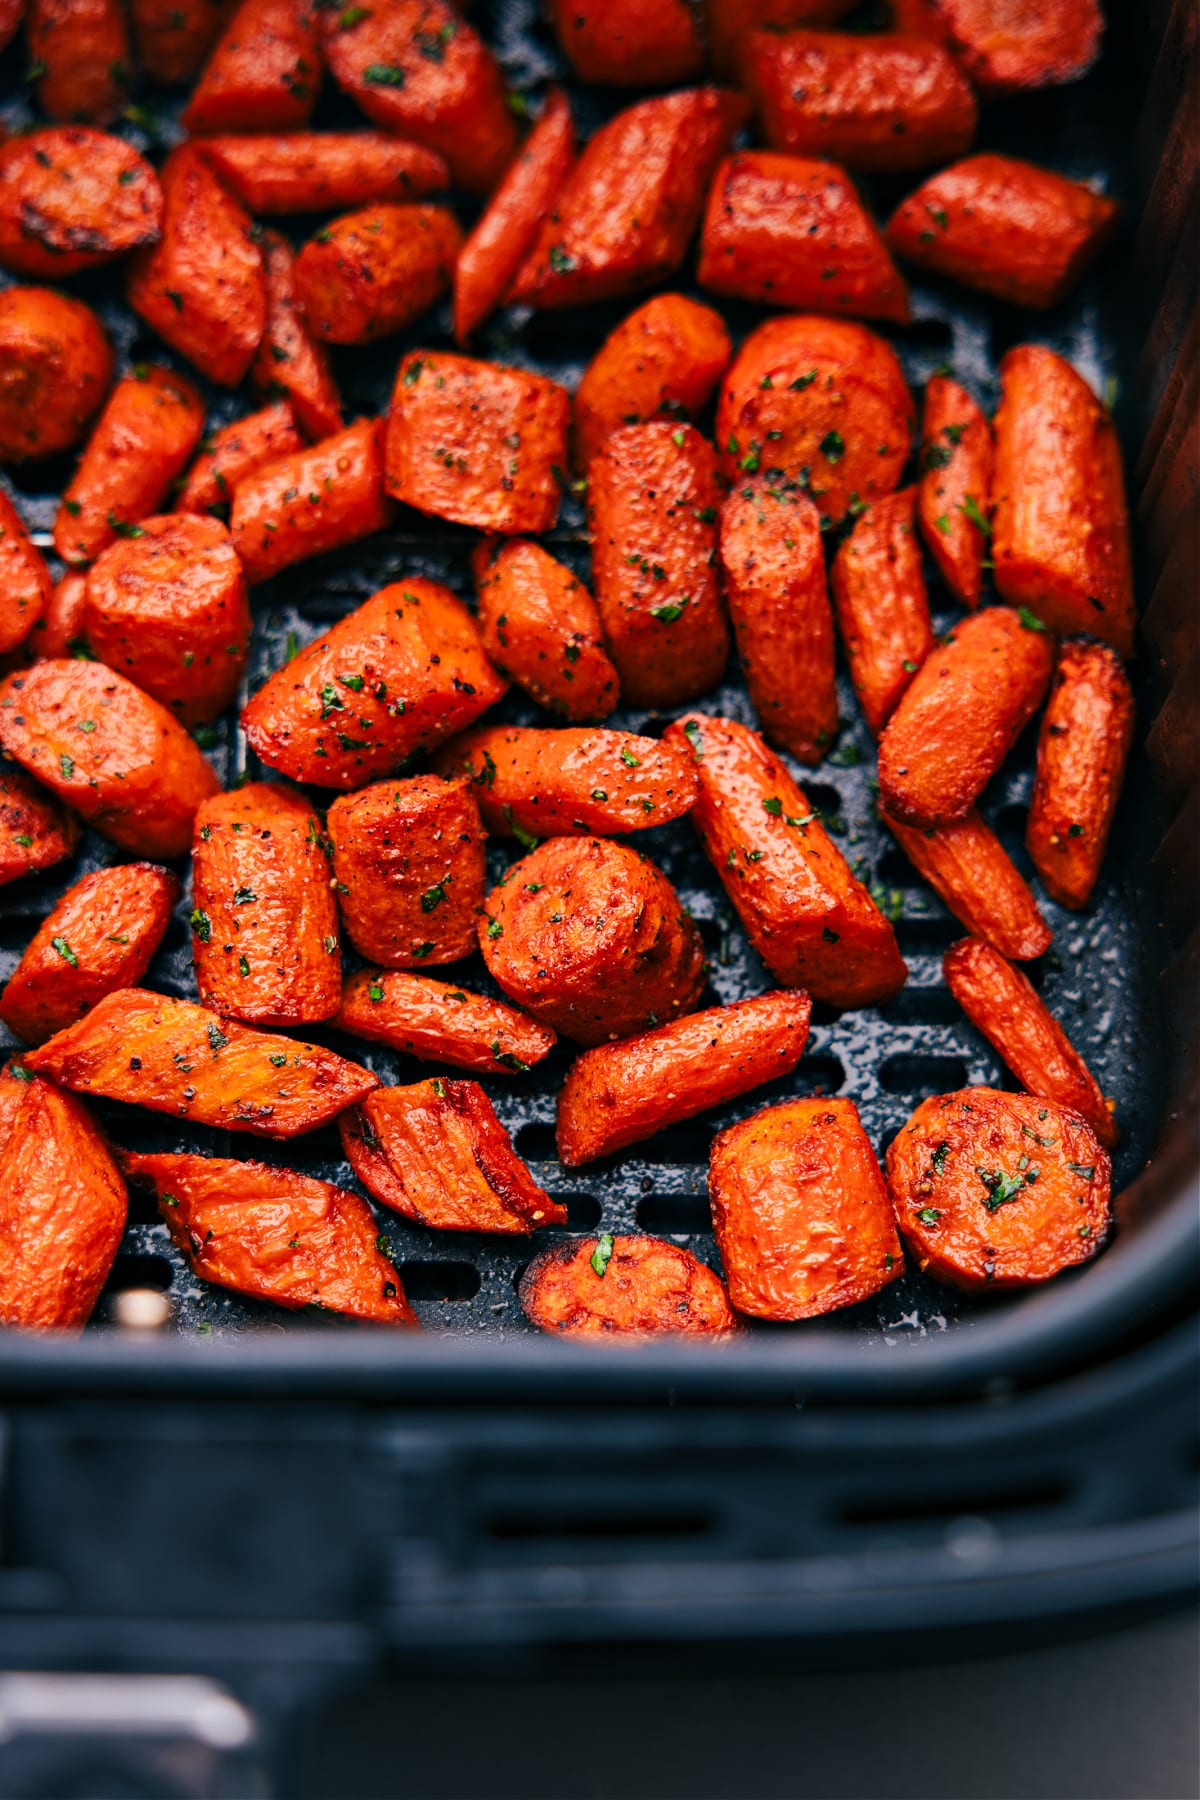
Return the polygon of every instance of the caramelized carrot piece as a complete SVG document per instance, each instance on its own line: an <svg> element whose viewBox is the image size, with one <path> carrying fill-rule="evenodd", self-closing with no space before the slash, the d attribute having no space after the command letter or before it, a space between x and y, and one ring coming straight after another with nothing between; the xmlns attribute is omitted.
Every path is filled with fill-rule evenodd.
<svg viewBox="0 0 1200 1800"><path fill-rule="evenodd" d="M718 1277L684 1248L650 1236L605 1235L599 1238L572 1239L544 1251L531 1262L521 1278L520 1295L525 1314L534 1325L557 1336L588 1338L627 1333L730 1335L741 1329Z"/></svg>
<svg viewBox="0 0 1200 1800"><path fill-rule="evenodd" d="M79 821L58 800L23 770L0 761L0 886L24 876L53 866L73 854L79 835Z"/></svg>
<svg viewBox="0 0 1200 1800"><path fill-rule="evenodd" d="M698 281L711 292L766 304L906 323L910 315L907 290L872 219L847 176L826 162L756 150L736 152L719 167L710 190L702 231Z"/></svg>
<svg viewBox="0 0 1200 1800"><path fill-rule="evenodd" d="M578 77L585 82L622 87L667 87L695 79L702 73L705 60L696 11L684 0L602 0L589 6L577 0L552 0L549 10L555 35Z"/></svg>
<svg viewBox="0 0 1200 1800"><path fill-rule="evenodd" d="M1026 977L990 946L977 938L965 938L947 950L943 963L947 984L973 1025L985 1036L1028 1092L1049 1100L1082 1117L1106 1148L1112 1150L1119 1138L1111 1104L1106 1101L1094 1076Z"/></svg>
<svg viewBox="0 0 1200 1800"><path fill-rule="evenodd" d="M96 315L84 303L40 287L12 287L0 292L0 463L48 456L74 447L83 437L110 385L113 361L112 350Z"/></svg>
<svg viewBox="0 0 1200 1800"><path fill-rule="evenodd" d="M194 1003L130 987L101 999L84 1018L25 1055L25 1065L74 1090L117 1099L200 1124L275 1138L286 1138L317 1129L378 1085L375 1075L321 1047L246 1026Z"/></svg>
<svg viewBox="0 0 1200 1800"><path fill-rule="evenodd" d="M948 43L977 89L986 94L1010 94L1029 88L1066 83L1084 75L1098 57L1104 20L1098 0L929 0Z"/></svg>
<svg viewBox="0 0 1200 1800"><path fill-rule="evenodd" d="M191 737L169 712L117 671L83 660L47 659L0 683L0 744L101 833L131 853L153 859L184 855L190 845L192 821L198 806L217 786L215 775Z"/></svg>
<svg viewBox="0 0 1200 1800"><path fill-rule="evenodd" d="M449 589L417 577L385 588L305 648L261 687L242 713L249 745L262 760L293 778L324 786L351 788L388 773L416 752L429 749L468 726L505 693L505 684L486 661L471 615Z"/></svg>
<svg viewBox="0 0 1200 1800"><path fill-rule="evenodd" d="M693 419L704 409L729 361L733 349L723 320L717 312L680 294L662 294L654 297L628 315L612 332L585 371L573 400L573 441L575 465L585 472L606 438L626 426L661 416Z"/></svg>
<svg viewBox="0 0 1200 1800"><path fill-rule="evenodd" d="M322 66L317 10L299 0L241 0L207 61L181 119L193 136L232 131L285 131L305 125L311 117L321 86Z"/></svg>
<svg viewBox="0 0 1200 1800"><path fill-rule="evenodd" d="M250 373L252 383L260 393L287 399L302 430L309 438L318 440L332 436L342 430L342 405L325 346L313 337L301 312L296 281L296 260L290 243L277 232L263 232L262 243L267 293L266 323Z"/></svg>
<svg viewBox="0 0 1200 1800"><path fill-rule="evenodd" d="M89 563L118 538L135 536L140 521L157 512L170 487L189 462L204 431L204 404L191 382L161 367L142 367L116 384L64 494L54 528L54 547L63 560L72 564Z"/></svg>
<svg viewBox="0 0 1200 1800"><path fill-rule="evenodd" d="M176 875L148 862L102 868L85 876L65 893L42 923L8 981L0 1001L0 1016L15 1034L29 1043L40 1043L79 1018L108 993L140 983L162 939L181 890Z"/></svg>
<svg viewBox="0 0 1200 1800"><path fill-rule="evenodd" d="M707 32L714 68L722 78L731 78L736 74L744 34L754 27L781 30L803 26L825 27L834 25L855 6L857 0L707 0L705 12Z"/></svg>
<svg viewBox="0 0 1200 1800"><path fill-rule="evenodd" d="M415 200L449 186L449 172L443 159L431 150L375 131L308 131L208 137L202 146L205 156L221 180L254 216L327 212L379 202Z"/></svg>
<svg viewBox="0 0 1200 1800"><path fill-rule="evenodd" d="M161 224L163 196L154 169L122 139L86 126L65 126L32 132L0 146L0 265L21 275L56 280L104 264L127 251L157 239Z"/></svg>
<svg viewBox="0 0 1200 1800"><path fill-rule="evenodd" d="M26 22L26 41L32 69L37 71L37 102L51 120L102 125L112 122L124 106L132 80L132 65L124 11L118 0L29 0Z"/></svg>
<svg viewBox="0 0 1200 1800"><path fill-rule="evenodd" d="M608 838L555 838L510 867L501 883L490 892L479 925L479 940L487 967L504 993L540 1021L580 1044L593 1045L642 1031L694 1008L706 980L701 939L668 879L648 858Z"/></svg>
<svg viewBox="0 0 1200 1800"><path fill-rule="evenodd" d="M23 521L6 494L0 490L0 656L9 653L25 641L52 599L53 582L44 560L31 541Z"/></svg>
<svg viewBox="0 0 1200 1800"><path fill-rule="evenodd" d="M262 1026L286 1026L318 1022L334 1015L341 1003L340 933L325 840L315 811L299 792L278 784L251 783L237 791L217 794L202 805L196 816L192 855L194 905L190 920L197 988L202 1003L217 1013Z"/></svg>
<svg viewBox="0 0 1200 1800"><path fill-rule="evenodd" d="M776 992L699 1012L635 1037L587 1050L574 1061L557 1101L557 1146L560 1159L568 1168L593 1161L649 1137L665 1127L732 1100L766 1082L791 1073L799 1061L807 1039L811 1004L807 993Z"/></svg>
<svg viewBox="0 0 1200 1800"><path fill-rule="evenodd" d="M0 50L6 48L16 34L23 22L26 6L26 0L0 0Z"/></svg>
<svg viewBox="0 0 1200 1800"><path fill-rule="evenodd" d="M211 514L227 508L240 481L269 462L303 448L290 403L281 400L218 429L201 447L201 452L187 476L175 506L182 513Z"/></svg>
<svg viewBox="0 0 1200 1800"><path fill-rule="evenodd" d="M589 592L569 569L536 544L522 539L495 540L479 545L473 557L478 593L477 618L483 645L492 663L540 704L572 721L602 718L613 710L619 699L619 678L604 646L599 613Z"/></svg>
<svg viewBox="0 0 1200 1800"><path fill-rule="evenodd" d="M1099 875L1131 745L1134 721L1133 695L1119 659L1109 646L1085 641L1063 643L1040 733L1036 776L1028 816L1026 846L1049 895L1060 904L1075 910L1086 906Z"/></svg>
<svg viewBox="0 0 1200 1800"><path fill-rule="evenodd" d="M723 1130L711 1146L709 1181L715 1231L732 1303L741 1313L778 1322L819 1316L869 1299L903 1272L903 1256L883 1175L852 1100L803 1097L762 1111Z"/></svg>
<svg viewBox="0 0 1200 1800"><path fill-rule="evenodd" d="M34 625L25 644L25 651L30 661L88 654L84 635L84 615L86 603L86 574L81 571L71 571L53 587L49 600Z"/></svg>
<svg viewBox="0 0 1200 1800"><path fill-rule="evenodd" d="M406 1298L398 1271L383 1250L371 1210L359 1195L299 1173L258 1163L189 1154L124 1154L123 1161L128 1176L157 1190L161 1214L194 1273L207 1282L290 1309L313 1307L374 1323L416 1328L418 1321Z"/></svg>
<svg viewBox="0 0 1200 1800"><path fill-rule="evenodd" d="M979 605L982 589L982 571L987 539L984 528L990 518L994 448L990 424L972 397L949 376L933 376L925 391L920 478L917 493L917 515L923 539L954 598L970 609Z"/></svg>
<svg viewBox="0 0 1200 1800"><path fill-rule="evenodd" d="M557 1040L554 1031L501 1002L467 992L448 983L398 970L365 969L352 976L344 985L341 1008L331 1023L342 1031L388 1045L420 1059L440 1062L488 1074L522 1073L543 1060Z"/></svg>
<svg viewBox="0 0 1200 1800"><path fill-rule="evenodd" d="M870 506L838 549L834 563L832 584L840 631L856 693L872 732L878 737L922 663L935 646L915 522L917 491L911 486Z"/></svg>
<svg viewBox="0 0 1200 1800"><path fill-rule="evenodd" d="M228 0L153 0L130 0L129 10L138 67L148 78L169 85L182 85L194 76L232 9Z"/></svg>
<svg viewBox="0 0 1200 1800"><path fill-rule="evenodd" d="M469 775L486 831L492 836L514 835L523 840L545 836L605 835L640 830L681 817L694 802L699 788L689 758L649 737L605 729L549 729L483 725L450 742L435 754L434 766L446 775L460 771Z"/></svg>
<svg viewBox="0 0 1200 1800"><path fill-rule="evenodd" d="M311 332L325 342L360 345L402 331L436 303L449 288L461 239L458 223L447 208L431 205L376 205L332 221L304 246L295 264L296 297Z"/></svg>
<svg viewBox="0 0 1200 1800"><path fill-rule="evenodd" d="M717 511L722 497L713 447L692 427L659 420L625 429L609 437L590 466L589 505L594 590L610 655L618 671L625 703L637 706L672 706L703 693L721 679L729 653L729 633L715 568Z"/></svg>
<svg viewBox="0 0 1200 1800"><path fill-rule="evenodd" d="M239 480L234 491L230 528L235 547L251 585L267 580L292 564L346 545L386 527L394 513L383 487L382 421L364 419L317 443L261 465Z"/></svg>
<svg viewBox="0 0 1200 1800"><path fill-rule="evenodd" d="M881 803L889 815L905 824L924 826L946 824L965 817L1044 698L1049 683L1054 641L1036 619L1021 617L1004 607L989 607L962 620L920 666L880 739L878 765Z"/></svg>
<svg viewBox="0 0 1200 1800"><path fill-rule="evenodd" d="M437 1229L527 1235L540 1226L566 1223L568 1213L536 1183L514 1148L483 1089L473 1081L433 1078L408 1087L379 1088L338 1120L342 1143L354 1173L373 1196L409 1220Z"/></svg>
<svg viewBox="0 0 1200 1800"><path fill-rule="evenodd" d="M882 812L881 817L921 876L933 887L949 910L970 932L994 946L1005 958L1028 961L1045 953L1053 938L1025 881L977 810L973 808L964 818L952 823L920 829L898 823Z"/></svg>
<svg viewBox="0 0 1200 1800"><path fill-rule="evenodd" d="M828 595L819 515L814 504L794 488L756 479L736 488L721 507L718 550L725 594L748 689L766 738L806 763L819 764L836 734L838 727L833 619Z"/></svg>
<svg viewBox="0 0 1200 1800"><path fill-rule="evenodd" d="M1078 1115L1036 1095L1007 1093L980 1086L923 1101L887 1150L887 1176L897 1222L922 1271L962 1289L1018 1287L1045 1280L1063 1269L1089 1260L1102 1245L1110 1223L1111 1164L1089 1126Z"/></svg>

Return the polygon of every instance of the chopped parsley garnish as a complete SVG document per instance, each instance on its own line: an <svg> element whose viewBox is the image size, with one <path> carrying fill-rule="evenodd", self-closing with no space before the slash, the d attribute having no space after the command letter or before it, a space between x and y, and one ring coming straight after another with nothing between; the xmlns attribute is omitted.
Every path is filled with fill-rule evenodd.
<svg viewBox="0 0 1200 1800"><path fill-rule="evenodd" d="M1030 1179L1036 1179L1037 1170L1016 1176L1009 1176L998 1170L988 1170L977 1166L976 1171L989 1197L984 1202L989 1213L1018 1197Z"/></svg>
<svg viewBox="0 0 1200 1800"><path fill-rule="evenodd" d="M192 911L189 922L192 932L203 943L209 942L211 937L211 921L206 913L197 908Z"/></svg>
<svg viewBox="0 0 1200 1800"><path fill-rule="evenodd" d="M614 1241L612 1235L604 1234L597 1239L596 1246L589 1260L594 1273L601 1278L605 1277L606 1270L613 1253Z"/></svg>
<svg viewBox="0 0 1200 1800"><path fill-rule="evenodd" d="M78 959L65 938L56 936L52 941L52 946L59 955L72 967L78 967Z"/></svg>

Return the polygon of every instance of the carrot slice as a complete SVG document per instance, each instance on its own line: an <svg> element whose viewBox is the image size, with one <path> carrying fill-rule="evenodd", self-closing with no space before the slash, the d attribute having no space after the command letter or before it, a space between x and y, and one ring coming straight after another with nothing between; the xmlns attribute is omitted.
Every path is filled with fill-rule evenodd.
<svg viewBox="0 0 1200 1800"><path fill-rule="evenodd" d="M878 737L923 662L935 645L915 524L917 491L911 486L870 506L838 549L834 564L832 582L839 626L855 690L872 732Z"/></svg>
<svg viewBox="0 0 1200 1800"><path fill-rule="evenodd" d="M130 0L129 10L138 67L146 76L169 85L182 85L194 76L231 10L229 0L214 4L212 0Z"/></svg>
<svg viewBox="0 0 1200 1800"><path fill-rule="evenodd" d="M74 447L81 440L109 388L114 353L96 316L84 303L41 287L12 287L0 292L0 462L14 462L48 456Z"/></svg>
<svg viewBox="0 0 1200 1800"><path fill-rule="evenodd" d="M1079 641L1063 643L1039 739L1037 770L1027 823L1026 845L1047 891L1058 903L1077 910L1088 903L1100 871L1132 741L1135 709L1130 685L1117 655L1108 645Z"/></svg>
<svg viewBox="0 0 1200 1800"><path fill-rule="evenodd" d="M46 607L37 620L25 644L25 652L30 661L86 655L87 649L84 633L84 614L86 603L86 575L82 570L67 573L54 587Z"/></svg>
<svg viewBox="0 0 1200 1800"><path fill-rule="evenodd" d="M603 644L600 616L591 595L571 570L537 544L523 539L493 539L478 546L472 558L478 590L477 618L483 645L492 663L536 701L570 721L602 718L613 710L619 699L619 676Z"/></svg>
<svg viewBox="0 0 1200 1800"><path fill-rule="evenodd" d="M80 828L78 818L22 769L0 763L0 886L26 875L49 868L74 853Z"/></svg>
<svg viewBox="0 0 1200 1800"><path fill-rule="evenodd" d="M449 185L449 172L443 159L430 149L366 130L339 132L310 131L207 137L201 148L221 180L254 216L327 212L379 202L415 200Z"/></svg>
<svg viewBox="0 0 1200 1800"><path fill-rule="evenodd" d="M0 492L0 655L7 655L25 641L51 602L54 583L44 560L31 541L24 522L5 493Z"/></svg>
<svg viewBox="0 0 1200 1800"><path fill-rule="evenodd" d="M250 375L253 386L262 394L287 399L303 432L312 439L324 439L340 432L343 420L342 403L325 347L310 331L302 313L296 277L296 259L290 243L280 234L271 230L261 235L267 294L267 317Z"/></svg>
<svg viewBox="0 0 1200 1800"><path fill-rule="evenodd" d="M963 818L953 823L921 829L903 825L884 814L880 815L915 868L929 882L949 909L970 932L993 945L1006 958L1026 961L1044 954L1053 937L1039 910L1031 891L999 841L975 808Z"/></svg>
<svg viewBox="0 0 1200 1800"><path fill-rule="evenodd" d="M975 85L986 94L1010 94L1030 88L1071 82L1084 75L1098 57L1104 22L1098 0L929 0L948 43Z"/></svg>
<svg viewBox="0 0 1200 1800"><path fill-rule="evenodd" d="M291 0L241 0L205 65L181 119L195 137L221 131L285 131L306 124L316 104L323 76L317 8Z"/></svg>
<svg viewBox="0 0 1200 1800"><path fill-rule="evenodd" d="M419 1059L438 1061L489 1074L522 1073L543 1060L557 1040L554 1031L501 1002L464 991L448 983L398 970L365 969L352 976L344 986L341 1008L332 1022L339 1030L389 1045Z"/></svg>
<svg viewBox="0 0 1200 1800"><path fill-rule="evenodd" d="M269 462L303 448L290 403L281 400L218 429L204 444L183 485L175 509L180 512L202 514L227 509L239 481Z"/></svg>
<svg viewBox="0 0 1200 1800"><path fill-rule="evenodd" d="M921 463L917 511L922 536L953 596L969 609L978 606L982 590L982 573L991 508L994 447L990 425L973 398L950 377L934 376L925 391Z"/></svg>
<svg viewBox="0 0 1200 1800"><path fill-rule="evenodd" d="M23 275L54 280L102 265L125 252L155 240L161 227L163 196L154 168L121 139L85 126L63 126L29 133L0 147L0 265Z"/></svg>
<svg viewBox="0 0 1200 1800"><path fill-rule="evenodd" d="M431 205L375 205L332 221L305 244L295 264L296 297L311 333L326 343L364 344L402 331L436 303L450 285L461 238L456 218L447 208Z"/></svg>
<svg viewBox="0 0 1200 1800"><path fill-rule="evenodd" d="M394 512L383 488L382 421L364 419L313 445L263 464L240 479L234 492L230 529L235 547L251 585L266 580L292 564L340 547L385 528Z"/></svg>
<svg viewBox="0 0 1200 1800"><path fill-rule="evenodd" d="M544 1251L530 1263L521 1279L520 1298L527 1317L540 1329L564 1337L598 1338L614 1334L681 1334L730 1335L741 1329L718 1276L683 1248L649 1236L604 1236L597 1238L573 1239Z"/></svg>
<svg viewBox="0 0 1200 1800"><path fill-rule="evenodd" d="M124 105L132 82L132 62L123 8L117 0L29 0L26 23L26 38L31 70L36 72L38 105L49 119L103 125L114 121Z"/></svg>
<svg viewBox="0 0 1200 1800"><path fill-rule="evenodd" d="M549 9L553 27L564 52L581 81L621 87L668 87L698 78L704 67L704 47L698 27L698 16L687 0L605 0L605 4L585 8L575 0L552 0Z"/></svg>
<svg viewBox="0 0 1200 1800"><path fill-rule="evenodd" d="M728 331L719 313L680 294L657 295L630 313L605 341L585 371L573 398L574 465L585 472L606 439L621 428L660 416L694 419L705 408L733 353Z"/></svg>

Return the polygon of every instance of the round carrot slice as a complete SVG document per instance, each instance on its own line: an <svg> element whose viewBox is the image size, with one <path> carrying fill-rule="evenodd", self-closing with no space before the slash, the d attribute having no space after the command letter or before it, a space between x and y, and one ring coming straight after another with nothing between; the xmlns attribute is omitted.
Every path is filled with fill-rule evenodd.
<svg viewBox="0 0 1200 1800"><path fill-rule="evenodd" d="M541 1329L561 1336L588 1337L617 1333L689 1333L728 1334L740 1328L719 1278L686 1250L650 1236L603 1236L567 1241L543 1253L530 1264L520 1281L520 1299L528 1319Z"/></svg>
<svg viewBox="0 0 1200 1800"><path fill-rule="evenodd" d="M164 198L155 171L128 143L106 132L76 125L45 129L12 139L0 149L0 264L21 275L54 280L96 267L159 236Z"/></svg>
<svg viewBox="0 0 1200 1800"><path fill-rule="evenodd" d="M107 392L112 371L113 353L96 315L84 303L41 287L12 287L0 294L0 463L54 454L72 448L80 441Z"/></svg>

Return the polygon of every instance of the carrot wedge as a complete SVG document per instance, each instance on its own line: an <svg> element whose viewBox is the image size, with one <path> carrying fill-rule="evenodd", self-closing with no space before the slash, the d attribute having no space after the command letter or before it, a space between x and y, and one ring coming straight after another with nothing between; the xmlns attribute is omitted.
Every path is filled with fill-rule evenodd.
<svg viewBox="0 0 1200 1800"><path fill-rule="evenodd" d="M36 75L38 105L51 120L105 125L115 120L125 103L132 80L132 66L124 9L119 0L29 0L26 25L26 40L32 75Z"/></svg>
<svg viewBox="0 0 1200 1800"><path fill-rule="evenodd" d="M215 45L181 117L193 137L221 131L284 131L305 125L313 112L321 85L322 67L317 7L294 0L242 0Z"/></svg>
<svg viewBox="0 0 1200 1800"><path fill-rule="evenodd" d="M450 209L432 204L376 204L334 219L304 245L295 263L295 295L310 335L327 344L365 344L402 331L433 306L450 285L462 234Z"/></svg>
<svg viewBox="0 0 1200 1800"><path fill-rule="evenodd" d="M733 353L729 333L719 312L675 292L656 295L634 310L612 331L584 372L573 402L573 453L576 467L584 473L606 439L624 426L661 416L695 420L710 398Z"/></svg>
<svg viewBox="0 0 1200 1800"><path fill-rule="evenodd" d="M1053 937L1026 882L976 808L963 818L953 823L922 829L903 825L884 814L880 815L919 874L933 887L950 911L971 933L994 946L999 953L1012 960L1030 960L1044 954Z"/></svg>
<svg viewBox="0 0 1200 1800"><path fill-rule="evenodd" d="M6 494L0 491L0 656L7 654L23 643L51 603L54 583L44 559L32 543L23 521Z"/></svg>
<svg viewBox="0 0 1200 1800"><path fill-rule="evenodd" d="M0 761L0 885L53 866L73 854L80 831L78 817L22 769Z"/></svg>
<svg viewBox="0 0 1200 1800"><path fill-rule="evenodd" d="M619 677L604 645L600 616L592 596L570 569L533 541L509 538L488 540L478 546L472 558L478 591L478 624L484 648L493 664L540 704L571 722L602 718L614 709L619 699Z"/></svg>
<svg viewBox="0 0 1200 1800"><path fill-rule="evenodd" d="M431 150L372 131L324 132L299 131L273 134L207 136L202 145L205 156L221 180L254 216L325 212L386 201L412 201L449 186L449 172L443 159Z"/></svg>
<svg viewBox="0 0 1200 1800"><path fill-rule="evenodd" d="M948 376L934 376L925 391L917 514L922 536L953 596L969 609L977 607L981 597L983 564L987 543L984 527L990 519L994 448L990 424L972 397Z"/></svg>
<svg viewBox="0 0 1200 1800"><path fill-rule="evenodd" d="M113 351L96 315L82 302L43 287L11 287L0 292L0 463L48 456L77 446L108 390L113 364Z"/></svg>
<svg viewBox="0 0 1200 1800"><path fill-rule="evenodd" d="M916 490L910 487L875 503L864 513L836 553L832 583L840 631L850 668L852 682L870 728L878 736L935 644L915 524Z"/></svg>
<svg viewBox="0 0 1200 1800"><path fill-rule="evenodd" d="M266 284L267 308L264 329L250 371L251 384L264 396L286 398L302 431L312 440L321 440L341 433L344 411L325 345L316 338L303 314L298 286L297 259L289 241L276 231L262 233L262 250Z"/></svg>
<svg viewBox="0 0 1200 1800"><path fill-rule="evenodd" d="M84 125L49 128L12 139L0 149L0 265L21 275L53 281L105 263L157 237L161 225L162 195L154 168L120 138Z"/></svg>
<svg viewBox="0 0 1200 1800"><path fill-rule="evenodd" d="M1130 685L1117 654L1106 644L1073 640L1063 643L1040 733L1036 774L1027 823L1026 845L1047 891L1058 903L1076 910L1086 905L1099 875L1131 745L1134 721L1134 704Z"/></svg>
<svg viewBox="0 0 1200 1800"><path fill-rule="evenodd" d="M205 440L179 494L175 511L202 514L227 510L238 483L265 464L304 448L289 402L282 400L224 426Z"/></svg>
<svg viewBox="0 0 1200 1800"><path fill-rule="evenodd" d="M945 42L979 91L989 95L1015 94L1028 89L1074 81L1086 73L1099 54L1105 18L1097 0L992 0L930 0Z"/></svg>
<svg viewBox="0 0 1200 1800"><path fill-rule="evenodd" d="M347 1033L389 1045L419 1059L436 1061L487 1074L522 1073L543 1060L557 1040L555 1031L500 1001L464 991L446 982L400 970L370 968L358 972L345 983L340 1010L329 1023Z"/></svg>
<svg viewBox="0 0 1200 1800"><path fill-rule="evenodd" d="M615 1334L692 1334L729 1336L741 1328L718 1276L684 1248L650 1236L605 1235L598 1238L572 1239L542 1252L526 1269L520 1284L521 1303L529 1322L557 1337L605 1338Z"/></svg>

